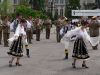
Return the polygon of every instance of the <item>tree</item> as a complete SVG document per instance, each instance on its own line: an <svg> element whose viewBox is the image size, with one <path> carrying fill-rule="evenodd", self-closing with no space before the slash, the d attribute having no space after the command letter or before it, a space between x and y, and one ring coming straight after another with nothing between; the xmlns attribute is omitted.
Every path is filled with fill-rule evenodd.
<svg viewBox="0 0 100 75"><path fill-rule="evenodd" d="M43 13L43 12L35 10L32 9L26 6L22 5L18 6L17 5L15 13L13 15L14 17L16 13L20 13L22 16L26 18L30 16L35 17L39 17L43 19L47 18L48 17L44 14Z"/></svg>
<svg viewBox="0 0 100 75"><path fill-rule="evenodd" d="M11 12L12 5L10 1L11 0L4 0L0 3L0 7L1 9L0 8L1 15L5 15Z"/></svg>
<svg viewBox="0 0 100 75"><path fill-rule="evenodd" d="M20 0L20 5L29 6L29 0Z"/></svg>
<svg viewBox="0 0 100 75"><path fill-rule="evenodd" d="M44 11L44 6L45 0L30 0L29 3L30 3L32 8L35 10L40 10Z"/></svg>
<svg viewBox="0 0 100 75"><path fill-rule="evenodd" d="M66 3L66 11L65 15L68 17L73 17L71 15L71 11L74 10L80 9L80 0L68 0L68 4L66 1L67 5Z"/></svg>

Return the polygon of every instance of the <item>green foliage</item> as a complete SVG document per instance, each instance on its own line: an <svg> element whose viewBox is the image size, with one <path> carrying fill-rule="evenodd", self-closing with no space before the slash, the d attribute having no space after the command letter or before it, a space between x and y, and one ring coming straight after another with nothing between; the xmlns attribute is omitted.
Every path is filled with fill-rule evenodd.
<svg viewBox="0 0 100 75"><path fill-rule="evenodd" d="M80 9L80 0L69 0L69 4L65 3L68 5L66 5L65 14L66 16L71 18L72 16L71 17L71 12L72 10L76 10Z"/></svg>
<svg viewBox="0 0 100 75"><path fill-rule="evenodd" d="M56 10L54 17L55 21L58 17L58 12Z"/></svg>
<svg viewBox="0 0 100 75"><path fill-rule="evenodd" d="M5 15L11 12L12 4L11 5L11 0L3 0L0 4L0 13L1 15Z"/></svg>
<svg viewBox="0 0 100 75"><path fill-rule="evenodd" d="M20 0L20 5L29 6L29 0Z"/></svg>
<svg viewBox="0 0 100 75"><path fill-rule="evenodd" d="M33 9L41 11L44 11L44 6L45 0L30 0L30 3Z"/></svg>
<svg viewBox="0 0 100 75"><path fill-rule="evenodd" d="M26 17L31 16L35 18L35 17L39 17L43 19L47 18L48 17L44 14L42 13L44 12L34 10L26 6L22 5L21 5L17 7L15 13L15 14L18 13L22 14L23 17L28 18ZM14 14L13 13L13 15L14 15Z"/></svg>
<svg viewBox="0 0 100 75"><path fill-rule="evenodd" d="M80 8L80 0L69 0L69 6L72 6L72 9L77 9L77 7Z"/></svg>

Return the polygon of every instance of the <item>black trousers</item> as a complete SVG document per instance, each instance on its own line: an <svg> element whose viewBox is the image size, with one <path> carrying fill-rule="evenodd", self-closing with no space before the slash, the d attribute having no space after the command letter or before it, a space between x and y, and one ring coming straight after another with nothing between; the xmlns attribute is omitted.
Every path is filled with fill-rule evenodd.
<svg viewBox="0 0 100 75"><path fill-rule="evenodd" d="M36 41L40 41L40 29L36 29Z"/></svg>
<svg viewBox="0 0 100 75"><path fill-rule="evenodd" d="M9 38L9 34L11 33L3 33L3 34L4 46L8 46L8 41L7 41Z"/></svg>
<svg viewBox="0 0 100 75"><path fill-rule="evenodd" d="M49 39L50 37L50 28L46 28L46 39Z"/></svg>

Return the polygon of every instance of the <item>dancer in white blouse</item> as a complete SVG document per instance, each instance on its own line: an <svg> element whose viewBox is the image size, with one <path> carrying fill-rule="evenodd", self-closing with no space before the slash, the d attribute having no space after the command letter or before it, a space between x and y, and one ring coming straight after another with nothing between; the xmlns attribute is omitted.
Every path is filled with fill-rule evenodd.
<svg viewBox="0 0 100 75"><path fill-rule="evenodd" d="M10 55L12 55L12 57L10 61L9 60L9 65L11 68L14 58L15 60L15 56L17 58L16 65L17 66L21 66L20 62L19 64L20 58L21 57L23 56L23 44L27 45L28 46L27 40L26 33L24 29L24 26L26 22L24 19L21 19L20 24L18 24L18 28L17 26L14 36L11 38L7 40L9 41L13 41L11 45L10 50L9 52L6 52Z"/></svg>
<svg viewBox="0 0 100 75"><path fill-rule="evenodd" d="M75 34L76 38L74 45L72 57L74 58L74 60L72 64L73 68L76 68L75 64L77 59L83 59L82 67L87 68L89 67L86 66L86 62L85 64L86 60L85 59L89 58L89 57L86 45L85 46L85 42L86 40L90 42L91 43L90 37L87 32L85 28L87 27L86 24L87 23L83 21L82 24L82 26L74 29L75 30L68 31L65 35L61 40L61 42L65 44L65 49L67 53L68 51L69 44L70 40L70 37L74 36Z"/></svg>

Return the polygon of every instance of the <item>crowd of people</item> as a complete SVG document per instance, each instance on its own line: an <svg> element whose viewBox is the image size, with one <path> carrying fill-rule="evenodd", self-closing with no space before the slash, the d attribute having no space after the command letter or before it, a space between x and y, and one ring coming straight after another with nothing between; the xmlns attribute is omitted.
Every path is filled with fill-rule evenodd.
<svg viewBox="0 0 100 75"><path fill-rule="evenodd" d="M43 29L44 28L45 28L46 34L46 39L50 39L50 34L52 26L53 25L55 25L56 29L56 35L57 43L64 43L65 47L65 59L68 59L68 55L69 45L71 41L75 41L74 43L72 56L74 59L72 64L73 68L76 68L75 64L77 59L83 59L82 67L87 68L89 67L86 64L86 60L84 60L88 58L91 56L89 56L85 41L88 41L93 49L93 50L97 50L98 48L99 41L99 37L100 17L94 16L90 18L86 18L82 17L77 19L69 19L65 17L58 17L58 19L54 21L52 21L48 16L48 18L44 20L39 18L40 17L34 18L33 19L30 15L28 18L23 18L21 14L17 13L19 14L16 14L16 18L14 20L10 20L10 17L8 16L4 16L1 18L0 19L0 45L3 44L4 44L4 47L10 47L10 49L7 53L7 54L12 56L10 62L9 60L9 65L11 68L14 59L17 58L16 62L16 66L20 66L23 64L20 64L20 59L23 55L23 46L25 46L26 50L26 54L28 58L30 57L29 48L29 44L32 44L33 35L36 35L36 41L40 41L40 35ZM10 39L10 33L13 32L14 34ZM2 43L2 36L3 38L4 43ZM11 45L8 44L11 43Z"/></svg>

